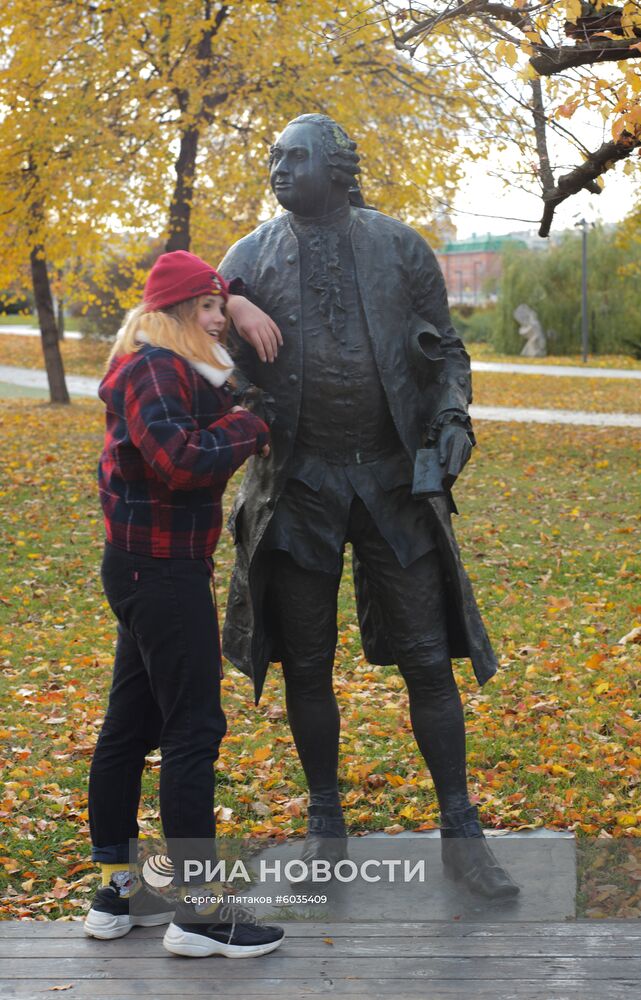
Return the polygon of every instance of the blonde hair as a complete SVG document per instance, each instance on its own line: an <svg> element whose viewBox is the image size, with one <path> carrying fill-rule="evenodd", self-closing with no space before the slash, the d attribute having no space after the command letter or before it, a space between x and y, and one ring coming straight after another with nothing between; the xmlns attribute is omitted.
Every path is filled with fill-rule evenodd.
<svg viewBox="0 0 641 1000"><path fill-rule="evenodd" d="M142 342L136 339L138 334L144 334L144 342L171 350L189 361L200 361L219 370L226 370L227 366L223 361L216 357L211 336L198 324L197 315L198 306L201 300L208 297L203 295L186 300L164 310L146 311L144 303L134 308L127 314L107 360L107 368L114 358L138 351L142 346ZM218 341L225 345L229 322L228 318Z"/></svg>

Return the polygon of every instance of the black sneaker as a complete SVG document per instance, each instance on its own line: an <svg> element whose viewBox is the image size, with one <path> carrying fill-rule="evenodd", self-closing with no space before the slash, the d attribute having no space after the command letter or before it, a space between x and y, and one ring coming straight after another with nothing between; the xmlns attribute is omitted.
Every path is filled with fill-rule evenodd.
<svg viewBox="0 0 641 1000"><path fill-rule="evenodd" d="M279 927L260 924L252 910L230 901L219 904L204 923L202 916L198 922L193 921L197 914L193 904L179 903L173 919L164 935L163 944L170 953L190 957L201 957L220 955L229 958L249 958L264 955L279 947L284 937L284 930Z"/></svg>
<svg viewBox="0 0 641 1000"><path fill-rule="evenodd" d="M155 926L167 923L172 919L176 904L150 892L143 886L136 893L131 915L130 912L131 897L121 897L115 887L110 885L97 891L84 922L85 935L101 939L112 939L124 936L135 926Z"/></svg>

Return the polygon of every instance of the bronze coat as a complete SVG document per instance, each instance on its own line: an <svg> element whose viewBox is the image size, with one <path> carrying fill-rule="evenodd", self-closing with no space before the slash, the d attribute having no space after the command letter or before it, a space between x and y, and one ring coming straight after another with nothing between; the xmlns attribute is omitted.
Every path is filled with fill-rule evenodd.
<svg viewBox="0 0 641 1000"><path fill-rule="evenodd" d="M264 605L268 566L260 543L286 481L296 435L304 375L303 368L299 251L287 212L264 224L230 248L219 269L226 278L242 277L254 302L272 317L282 332L284 343L274 364L260 362L253 349L232 334L231 345L241 378L260 388L273 435L270 459L251 458L229 521L237 549L223 634L223 651L230 661L254 680L256 702L260 697L269 662L280 658ZM444 281L434 254L420 235L407 225L371 210L353 208L351 234L358 284L378 371L400 440L413 463L428 428L447 410L466 411L471 394L470 359L451 324ZM451 656L469 656L480 684L496 673L497 663L460 558L445 496L425 500L432 508L447 589L448 627ZM380 611L369 590L366 568L353 559L359 621L365 657L374 664L394 663L387 644ZM423 370L416 368L417 345L423 346Z"/></svg>

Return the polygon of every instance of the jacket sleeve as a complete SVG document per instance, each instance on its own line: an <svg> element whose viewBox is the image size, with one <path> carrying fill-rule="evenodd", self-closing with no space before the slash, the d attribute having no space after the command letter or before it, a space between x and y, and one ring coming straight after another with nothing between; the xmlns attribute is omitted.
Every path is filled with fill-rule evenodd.
<svg viewBox="0 0 641 1000"><path fill-rule="evenodd" d="M125 416L130 438L154 473L173 490L189 490L203 487L224 486L232 474L247 458L261 449L268 440L269 432L264 423L252 413L227 413L204 430L199 428L191 413L191 390L185 364L181 359L158 352L144 355L131 371L125 394Z"/></svg>
<svg viewBox="0 0 641 1000"><path fill-rule="evenodd" d="M236 385L234 401L248 407L270 426L274 418L274 400L260 388L262 365L254 348L239 336L232 323L228 336L227 347L234 361L234 380ZM258 249L252 234L232 246L219 266L219 271L226 280L242 283L242 294L265 310L264 304L256 302L255 275Z"/></svg>
<svg viewBox="0 0 641 1000"><path fill-rule="evenodd" d="M413 310L435 327L440 337L439 349L443 360L437 379L439 385L434 412L434 417L426 430L429 444L437 439L443 425L453 421L463 425L468 431L474 444L468 406L472 401L471 369L469 356L451 321L444 278L434 253L420 235L416 234L411 244L408 264Z"/></svg>

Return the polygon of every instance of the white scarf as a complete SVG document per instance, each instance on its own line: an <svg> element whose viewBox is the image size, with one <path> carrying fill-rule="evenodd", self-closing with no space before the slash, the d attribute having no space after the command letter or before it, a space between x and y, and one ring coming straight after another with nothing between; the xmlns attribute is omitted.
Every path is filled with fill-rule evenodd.
<svg viewBox="0 0 641 1000"><path fill-rule="evenodd" d="M229 377L233 371L234 365L233 361L226 349L222 344L214 341L211 346L212 355L217 362L225 367L219 368L201 361L184 358L190 365L215 387L221 387ZM144 332L138 331L136 334L136 339L145 343L152 343Z"/></svg>

